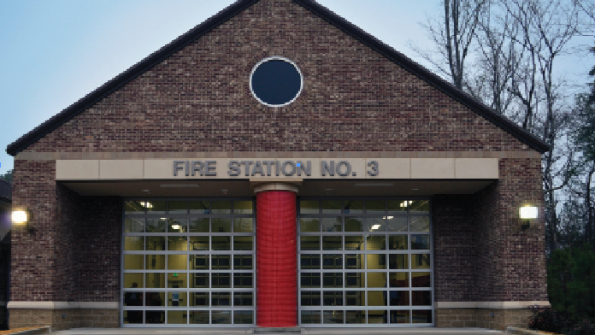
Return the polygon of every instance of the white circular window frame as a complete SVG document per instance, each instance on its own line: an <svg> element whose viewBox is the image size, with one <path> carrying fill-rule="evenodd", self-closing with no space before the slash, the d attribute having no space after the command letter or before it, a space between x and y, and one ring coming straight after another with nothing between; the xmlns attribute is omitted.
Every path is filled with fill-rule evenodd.
<svg viewBox="0 0 595 335"><path fill-rule="evenodd" d="M249 80L250 91L254 98L262 104L269 107L277 108L286 106L292 104L301 94L303 90L304 86L304 80L303 75L300 69L296 63L287 58L279 56L271 56L263 59L254 66L251 72ZM273 105L265 102L260 99L255 93L252 86L252 79L254 74L256 70L260 65L264 63L273 60L278 60L283 61L289 63L294 66L298 73L300 77L300 88L298 92L293 99L283 104Z"/></svg>

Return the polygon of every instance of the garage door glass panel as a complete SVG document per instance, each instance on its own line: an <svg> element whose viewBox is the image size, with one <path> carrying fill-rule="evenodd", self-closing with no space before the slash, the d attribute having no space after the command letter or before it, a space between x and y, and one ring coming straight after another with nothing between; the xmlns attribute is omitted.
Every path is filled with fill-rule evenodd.
<svg viewBox="0 0 595 335"><path fill-rule="evenodd" d="M357 324L374 324L382 326L410 326L414 324L433 325L432 251L430 201L423 199L382 198L332 199L300 198L298 202L299 268L299 324L305 326L335 326Z"/></svg>
<svg viewBox="0 0 595 335"><path fill-rule="evenodd" d="M256 305L254 256L256 239L254 226L255 220L254 201L250 199L178 199L174 200L128 200L124 202L125 213L123 221L124 233L122 245L122 309L120 317L122 326L153 326L176 327L254 325L256 321L254 311ZM317 274L319 288L321 284L320 274Z"/></svg>

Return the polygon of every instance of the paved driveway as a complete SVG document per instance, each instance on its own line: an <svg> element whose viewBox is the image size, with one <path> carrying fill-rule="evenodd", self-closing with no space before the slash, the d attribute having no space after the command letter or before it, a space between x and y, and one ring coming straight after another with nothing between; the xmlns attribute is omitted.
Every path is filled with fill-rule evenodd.
<svg viewBox="0 0 595 335"><path fill-rule="evenodd" d="M473 335L504 334L504 332L479 328L364 328L351 327L347 328L302 328L301 334L314 335L362 335L366 334L375 335ZM63 331L59 331L52 334L61 335L149 335L237 335L246 335L253 334L253 328L248 329L244 328L223 328L219 329L207 328L184 329L174 328L134 328L107 329L87 328L80 328ZM266 335L284 335L299 334L298 333L266 333Z"/></svg>

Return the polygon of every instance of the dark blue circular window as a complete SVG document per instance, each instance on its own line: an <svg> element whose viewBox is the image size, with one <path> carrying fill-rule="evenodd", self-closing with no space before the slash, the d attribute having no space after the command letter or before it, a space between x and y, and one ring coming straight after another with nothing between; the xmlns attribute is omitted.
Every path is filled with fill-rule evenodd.
<svg viewBox="0 0 595 335"><path fill-rule="evenodd" d="M269 57L258 63L254 68L250 77L250 85L251 91L255 98L261 103L271 107L280 107L285 106L295 101L301 92L303 87L303 79L300 71L296 64L289 60L281 57Z"/></svg>

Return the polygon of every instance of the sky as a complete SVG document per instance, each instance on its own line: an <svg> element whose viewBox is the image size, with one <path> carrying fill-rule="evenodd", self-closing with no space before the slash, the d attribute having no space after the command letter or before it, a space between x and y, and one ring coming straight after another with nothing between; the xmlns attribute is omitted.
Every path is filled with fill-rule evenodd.
<svg viewBox="0 0 595 335"><path fill-rule="evenodd" d="M231 4L232 0L28 0L0 0L0 175L13 168L13 157L6 153L6 147L37 126L161 47ZM411 45L416 45L421 48L430 48L431 44L420 24L440 13L439 0L410 1L406 0L317 0L322 4L374 36L423 65L431 67L412 50ZM595 61L591 58L579 62L571 59L563 60L560 67L567 75L579 77L578 81L587 81L585 74Z"/></svg>

